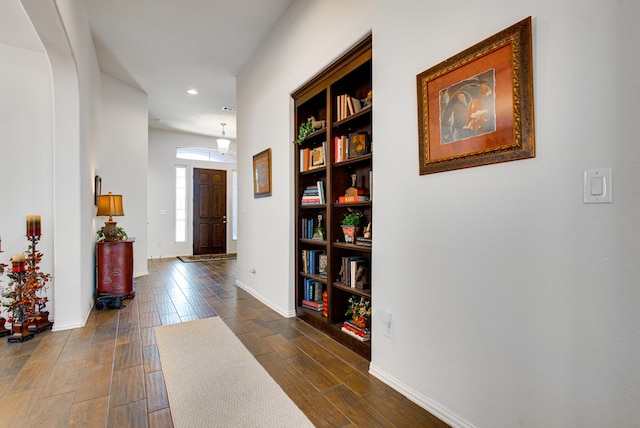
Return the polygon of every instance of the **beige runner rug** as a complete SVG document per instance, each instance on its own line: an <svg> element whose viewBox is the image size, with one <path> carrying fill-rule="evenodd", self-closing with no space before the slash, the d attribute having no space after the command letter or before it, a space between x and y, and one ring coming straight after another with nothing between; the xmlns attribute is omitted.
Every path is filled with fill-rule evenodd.
<svg viewBox="0 0 640 428"><path fill-rule="evenodd" d="M307 418L218 316L184 323L154 327L155 334L172 416L175 428L226 427L314 427Z"/></svg>

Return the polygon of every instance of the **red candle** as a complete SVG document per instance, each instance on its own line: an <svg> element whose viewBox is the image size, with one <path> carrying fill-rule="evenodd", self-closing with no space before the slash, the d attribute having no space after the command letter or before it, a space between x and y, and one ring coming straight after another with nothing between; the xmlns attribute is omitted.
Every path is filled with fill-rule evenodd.
<svg viewBox="0 0 640 428"><path fill-rule="evenodd" d="M16 254L11 258L12 266L12 272L17 273L24 272L25 268L25 258L24 254Z"/></svg>
<svg viewBox="0 0 640 428"><path fill-rule="evenodd" d="M37 215L30 215L26 217L27 236L41 236L41 216Z"/></svg>

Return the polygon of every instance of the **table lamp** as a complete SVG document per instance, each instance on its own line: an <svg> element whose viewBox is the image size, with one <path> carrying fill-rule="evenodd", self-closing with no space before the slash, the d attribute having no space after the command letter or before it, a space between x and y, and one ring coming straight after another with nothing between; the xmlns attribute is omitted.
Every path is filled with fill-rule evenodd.
<svg viewBox="0 0 640 428"><path fill-rule="evenodd" d="M98 195L98 205L97 216L109 216L109 220L105 222L104 231L105 240L110 241L118 241L119 239L116 224L118 223L113 220L113 216L124 216L124 213L122 199L122 195L114 195L110 192L106 195Z"/></svg>

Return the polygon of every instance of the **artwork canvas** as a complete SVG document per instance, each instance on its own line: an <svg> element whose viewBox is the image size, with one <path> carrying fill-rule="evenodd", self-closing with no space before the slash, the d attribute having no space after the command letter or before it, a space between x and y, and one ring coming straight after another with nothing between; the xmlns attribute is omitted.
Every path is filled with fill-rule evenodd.
<svg viewBox="0 0 640 428"><path fill-rule="evenodd" d="M419 154L421 175L506 161L535 157L533 119L533 84L531 34L531 19L530 17L417 75L419 127Z"/></svg>
<svg viewBox="0 0 640 428"><path fill-rule="evenodd" d="M253 156L253 166L254 188L254 198L257 198L271 196L272 189L271 182L271 149L269 148Z"/></svg>

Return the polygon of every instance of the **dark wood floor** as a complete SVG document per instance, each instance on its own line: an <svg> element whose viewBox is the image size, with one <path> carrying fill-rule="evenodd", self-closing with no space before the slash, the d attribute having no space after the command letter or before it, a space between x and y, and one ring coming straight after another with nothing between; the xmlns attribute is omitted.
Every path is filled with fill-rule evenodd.
<svg viewBox="0 0 640 428"><path fill-rule="evenodd" d="M125 302L127 307L119 310L92 311L84 328L55 332L47 331L24 343L8 344L4 338L0 339L0 427L172 427L171 415L153 331L154 326L183 322L219 315L291 398L317 427L442 427L446 425L367 373L367 361L300 320L284 318L235 285L236 260L193 263L183 263L177 259L151 259L149 263L149 275L136 279L137 297Z"/></svg>

